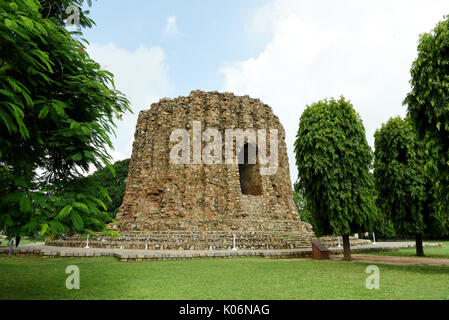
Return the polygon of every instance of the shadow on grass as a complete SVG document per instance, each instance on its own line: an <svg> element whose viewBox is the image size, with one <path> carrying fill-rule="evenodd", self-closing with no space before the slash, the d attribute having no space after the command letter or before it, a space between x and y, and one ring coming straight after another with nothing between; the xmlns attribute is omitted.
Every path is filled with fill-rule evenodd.
<svg viewBox="0 0 449 320"><path fill-rule="evenodd" d="M402 249L394 250L372 251L363 252L363 254L383 256L408 257L409 258L422 258L417 256L416 255L416 248L404 248ZM424 253L425 254L424 258L445 259L449 259L449 242L443 241L434 243L440 243L443 245L439 247L424 247Z"/></svg>
<svg viewBox="0 0 449 320"><path fill-rule="evenodd" d="M350 261L353 263L369 266L370 265L376 265L380 267L385 270L400 272L418 273L432 275L437 275L444 274L449 275L449 266L442 266L420 265L402 265L384 264L378 261L370 263L366 262Z"/></svg>

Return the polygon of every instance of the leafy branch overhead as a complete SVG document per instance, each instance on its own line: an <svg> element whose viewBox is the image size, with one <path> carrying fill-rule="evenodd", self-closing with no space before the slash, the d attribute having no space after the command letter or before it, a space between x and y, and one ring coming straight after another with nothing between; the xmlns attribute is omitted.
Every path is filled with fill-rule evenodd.
<svg viewBox="0 0 449 320"><path fill-rule="evenodd" d="M90 58L85 49L88 41L75 39L73 34L64 28L64 12L68 5L82 6L83 1L70 1L56 0L50 1L22 0L10 1L0 0L0 192L2 196L0 200L0 227L6 228L11 233L34 234L38 231L45 235L74 231L81 232L105 230L106 214L106 206L82 192L85 188L78 182L67 189L66 184L89 170L91 166L98 168L109 166L111 158L107 150L113 147L110 138L114 132L116 116L130 110L128 99L114 88L113 75ZM88 11L81 11L80 22L83 27L91 27L94 22L87 17Z"/></svg>

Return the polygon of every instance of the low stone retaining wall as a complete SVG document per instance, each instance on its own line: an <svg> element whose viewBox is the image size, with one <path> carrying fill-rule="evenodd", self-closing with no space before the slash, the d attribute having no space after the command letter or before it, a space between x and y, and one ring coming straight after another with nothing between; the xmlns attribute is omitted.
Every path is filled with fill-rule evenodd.
<svg viewBox="0 0 449 320"><path fill-rule="evenodd" d="M89 244L92 248L123 249L152 250L227 250L232 249L233 243L233 236L236 235L236 247L240 249L257 250L278 249L286 249L311 248L311 240L315 238L313 233L295 232L268 232L264 231L254 232L244 232L198 231L153 231L151 232L131 232L123 233L121 238L98 237L89 239ZM69 247L76 247L81 248L86 246L86 238L77 236L57 240L49 241L45 244L52 246ZM337 247L337 237L324 237L320 239L326 247ZM351 239L351 245L368 245L372 243L367 240L361 240Z"/></svg>
<svg viewBox="0 0 449 320"><path fill-rule="evenodd" d="M187 259L210 258L227 258L250 257L279 258L303 258L311 256L311 249L287 250L243 250L233 251L229 250L211 251L158 251L128 250L94 249L74 248L66 248L58 247L44 246L41 248L34 248L26 247L10 249L8 248L0 248L0 256L8 256L6 255L21 256L32 255L44 258L87 258L113 256L124 262L131 261L160 260L178 260Z"/></svg>
<svg viewBox="0 0 449 320"><path fill-rule="evenodd" d="M165 250L225 250L232 249L233 241L233 235L236 234L236 247L243 249L292 249L296 247L309 247L311 238L314 234L305 234L301 232L237 232L233 233L218 231L152 231L150 232L123 232L121 238L98 237L98 238L88 240L91 247L98 248L132 249ZM83 247L86 245L86 238L77 236L68 238L47 242L48 245L56 246Z"/></svg>
<svg viewBox="0 0 449 320"><path fill-rule="evenodd" d="M12 250L8 248L0 248L0 255L3 256L13 255L14 256L39 256L45 258L62 258L95 257L99 257L114 256L114 251L105 251L81 250L81 248L70 248L75 250L68 251L59 250L63 248L58 247L40 246L23 246L25 247L13 248Z"/></svg>
<svg viewBox="0 0 449 320"><path fill-rule="evenodd" d="M213 258L229 258L260 257L272 259L284 259L305 258L311 256L311 249L301 249L297 250L262 250L252 251L248 250L236 251L223 251L219 252L215 251L203 252L196 251L161 253L139 254L132 254L115 252L114 256L123 262L127 262L134 261L139 262L149 260L179 260L190 259Z"/></svg>
<svg viewBox="0 0 449 320"><path fill-rule="evenodd" d="M312 252L311 248L298 249L292 250L239 250L235 251L229 250L174 250L170 251L162 250L135 250L113 249L107 249L55 247L43 245L26 245L11 250L5 247L0 249L0 255L5 256L10 254L18 256L29 255L39 256L43 258L89 258L111 256L115 257L124 262L139 261L162 260L201 259L202 258L235 258L252 257L256 256L271 259L280 259L303 258L310 257ZM359 246L355 246L351 249L352 253L358 253L366 251L387 250L396 250L402 248L407 248L414 247L414 242L407 242L391 243L382 243ZM331 255L337 255L342 253L342 248L330 248ZM424 247L430 247L441 246L441 244L433 243L424 243Z"/></svg>
<svg viewBox="0 0 449 320"><path fill-rule="evenodd" d="M342 247L343 246L343 242L342 238L340 238L340 242L338 241L338 237L334 236L324 236L326 237L322 237L318 238L322 244L328 248L337 248L339 243ZM351 247L369 246L373 244L371 240L362 239L358 239L354 237L350 237L350 243Z"/></svg>

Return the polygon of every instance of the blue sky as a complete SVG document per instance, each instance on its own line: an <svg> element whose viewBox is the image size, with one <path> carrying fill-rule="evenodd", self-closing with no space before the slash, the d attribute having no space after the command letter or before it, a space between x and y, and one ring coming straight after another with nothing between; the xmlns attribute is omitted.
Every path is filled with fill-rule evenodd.
<svg viewBox="0 0 449 320"><path fill-rule="evenodd" d="M90 42L100 44L114 43L126 50L133 51L143 45L150 47L158 46L164 49L170 77L174 86L174 95L185 95L197 87L207 91L222 89L225 77L217 72L220 64L229 61L242 60L247 59L259 53L271 36L267 34L260 34L256 35L248 31L252 13L259 7L269 1L257 0L206 1L194 0L163 1L131 0L124 1L116 0L96 1L91 9L91 16L98 26L85 32L85 36ZM170 17L176 17L176 29L171 32L163 32Z"/></svg>
<svg viewBox="0 0 449 320"><path fill-rule="evenodd" d="M187 95L194 89L228 91L257 98L270 105L285 128L292 183L296 180L297 173L293 149L293 145L301 114L307 105L325 98L344 96L351 101L363 120L369 145L374 146L374 132L391 117L406 115L406 108L401 104L409 91L410 67L416 56L416 48L419 34L430 31L449 11L449 0L365 0L230 0L226 1L210 0L157 1L139 0L95 0L90 14L98 26L85 31L85 37L90 43L88 53L106 69L114 73L117 86L131 101L135 115L125 115L117 130L117 138L113 139L115 150L111 152L115 160L131 157L134 130L139 111L147 109L161 98Z"/></svg>

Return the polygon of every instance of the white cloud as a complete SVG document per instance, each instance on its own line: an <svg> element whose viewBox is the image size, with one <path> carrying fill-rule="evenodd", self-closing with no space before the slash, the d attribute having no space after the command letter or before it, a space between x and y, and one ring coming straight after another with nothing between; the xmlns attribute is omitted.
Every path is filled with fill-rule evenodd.
<svg viewBox="0 0 449 320"><path fill-rule="evenodd" d="M248 29L252 32L264 32L272 35L272 39L257 57L225 64L219 71L225 76L225 90L256 97L272 106L274 113L278 115L286 130L291 175L294 183L297 176L293 145L301 115L306 105L328 97L338 98L341 94L351 101L363 119L370 145L374 145L373 133L392 116L400 115L404 117L405 111L402 102L410 88L408 82L410 78L409 70L416 55L416 48L419 34L429 31L449 12L449 2L445 0L423 1L398 0L394 1L379 0L375 1L339 0L319 1L277 0L255 12Z"/></svg>
<svg viewBox="0 0 449 320"><path fill-rule="evenodd" d="M177 17L175 16L171 16L167 18L167 21L165 26L163 30L166 35L171 36L176 36L180 34L180 33L177 26Z"/></svg>
<svg viewBox="0 0 449 320"><path fill-rule="evenodd" d="M165 61L165 52L159 47L153 47L149 48L142 46L134 51L129 51L118 47L114 44L101 45L97 44L93 44L88 49L89 55L105 69L113 73L115 77L115 87L128 97L130 101L134 114L125 114L122 121L117 120L116 137L111 139L116 150L110 152L115 161L124 159L131 156L135 128L139 111L149 109L151 104L158 101L161 97L171 96L173 91L173 87L168 74L168 67Z"/></svg>

